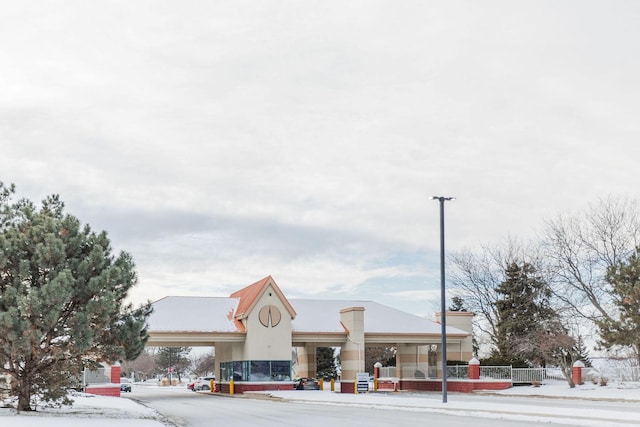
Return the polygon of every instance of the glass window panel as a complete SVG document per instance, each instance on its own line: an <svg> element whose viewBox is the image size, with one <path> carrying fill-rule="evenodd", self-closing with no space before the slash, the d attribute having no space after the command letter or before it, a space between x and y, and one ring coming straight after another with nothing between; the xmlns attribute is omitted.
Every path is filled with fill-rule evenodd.
<svg viewBox="0 0 640 427"><path fill-rule="evenodd" d="M270 363L269 361L250 361L250 381L271 381Z"/></svg>
<svg viewBox="0 0 640 427"><path fill-rule="evenodd" d="M248 372L246 366L246 362L238 361L234 361L233 364L233 380L236 381L247 381L248 379Z"/></svg>
<svg viewBox="0 0 640 427"><path fill-rule="evenodd" d="M288 381L291 379L290 374L291 368L290 370L290 365L291 365L290 361L271 361L271 376L273 381Z"/></svg>

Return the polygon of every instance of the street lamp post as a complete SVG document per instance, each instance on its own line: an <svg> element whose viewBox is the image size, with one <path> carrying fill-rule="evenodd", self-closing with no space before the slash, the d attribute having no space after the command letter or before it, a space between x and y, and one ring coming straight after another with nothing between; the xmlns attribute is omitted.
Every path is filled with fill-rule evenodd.
<svg viewBox="0 0 640 427"><path fill-rule="evenodd" d="M444 218L444 205L446 201L456 200L452 197L434 196L433 195L432 200L438 200L440 205L440 259L441 281L441 312L440 319L441 323L442 371L442 399L443 403L447 403L447 364L446 341L446 328L445 285L445 257Z"/></svg>

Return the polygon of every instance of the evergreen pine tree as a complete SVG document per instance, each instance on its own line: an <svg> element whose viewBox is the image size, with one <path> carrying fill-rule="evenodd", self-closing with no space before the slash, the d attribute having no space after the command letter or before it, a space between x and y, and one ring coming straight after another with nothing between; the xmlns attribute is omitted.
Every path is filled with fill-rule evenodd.
<svg viewBox="0 0 640 427"><path fill-rule="evenodd" d="M384 367L391 366L396 366L396 359L397 347L365 347L365 371L373 375L375 363L380 362Z"/></svg>
<svg viewBox="0 0 640 427"><path fill-rule="evenodd" d="M450 306L447 310L454 312L466 312L467 310L465 307L463 298L459 296L454 296L453 298L452 296L452 301Z"/></svg>
<svg viewBox="0 0 640 427"><path fill-rule="evenodd" d="M49 196L43 201L40 210L29 200L12 201L16 188L0 183L0 332L0 365L12 378L10 394L17 397L17 410L22 411L32 410L32 396L36 394L47 403L68 403L67 388L76 385L83 367L95 367L101 361L111 362L135 358L143 349L147 338L146 320L151 310L150 303L136 308L124 302L129 290L136 282L133 260L129 254L112 255L110 242L105 232L96 233L73 216L64 213L64 205L58 196Z"/></svg>
<svg viewBox="0 0 640 427"><path fill-rule="evenodd" d="M156 365L160 371L160 372L169 377L177 377L179 383L191 363L189 356L192 347L160 347L156 355Z"/></svg>
<svg viewBox="0 0 640 427"><path fill-rule="evenodd" d="M557 317L549 302L550 290L548 286L538 275L533 265L526 263L520 265L514 262L507 266L505 273L505 279L496 289L499 299L495 302L498 316L496 343L496 348L492 358L499 359L506 363L518 366L525 364L544 364L544 360L540 356L539 352L529 344L533 337L537 336L547 321Z"/></svg>
<svg viewBox="0 0 640 427"><path fill-rule="evenodd" d="M619 314L617 320L613 317L603 319L597 322L600 331L601 345L608 348L616 345L621 346L632 347L640 365L640 248L639 246L627 261L620 262L609 268L606 279L611 286L611 294L618 309Z"/></svg>
<svg viewBox="0 0 640 427"><path fill-rule="evenodd" d="M588 353L588 351L583 339L582 336L578 336L576 343L576 351L577 359L583 362L586 367L592 367L593 363Z"/></svg>
<svg viewBox="0 0 640 427"><path fill-rule="evenodd" d="M334 348L328 347L318 347L316 351L316 365L317 377L325 379L333 379L337 378L335 353Z"/></svg>

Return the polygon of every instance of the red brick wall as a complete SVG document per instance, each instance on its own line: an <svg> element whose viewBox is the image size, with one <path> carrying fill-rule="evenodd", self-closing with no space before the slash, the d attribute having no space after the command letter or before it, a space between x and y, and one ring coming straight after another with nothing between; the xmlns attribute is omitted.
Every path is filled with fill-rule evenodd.
<svg viewBox="0 0 640 427"><path fill-rule="evenodd" d="M379 380L378 383L378 390L391 391L395 390L394 389L394 384L392 381L388 380ZM397 389L399 390L399 385L398 383Z"/></svg>
<svg viewBox="0 0 640 427"><path fill-rule="evenodd" d="M241 394L245 392L258 391L281 390L293 390L293 385L291 382L273 383L261 383L239 382L234 382L234 394ZM222 393L229 394L230 390L229 383L216 383L218 390Z"/></svg>
<svg viewBox="0 0 640 427"><path fill-rule="evenodd" d="M511 388L513 386L511 382L505 381L503 382L499 381L485 382L479 381L481 382L473 382L474 386L474 390L503 390Z"/></svg>
<svg viewBox="0 0 640 427"><path fill-rule="evenodd" d="M340 383L340 389L341 393L349 393L353 394L355 391L355 385L354 381L343 381L341 382Z"/></svg>
<svg viewBox="0 0 640 427"><path fill-rule="evenodd" d="M107 396L120 397L120 385L115 386L107 385L99 385L97 386L87 386L85 390L87 394L88 393L103 396Z"/></svg>
<svg viewBox="0 0 640 427"><path fill-rule="evenodd" d="M110 377L111 383L118 384L120 384L121 372L121 366L111 366L111 373Z"/></svg>
<svg viewBox="0 0 640 427"><path fill-rule="evenodd" d="M447 390L454 392L464 392L468 393L477 390L504 390L512 387L511 381L453 381L449 380L447 383ZM404 391L442 391L442 380L408 381L400 381L400 389Z"/></svg>
<svg viewBox="0 0 640 427"><path fill-rule="evenodd" d="M256 391L281 390L293 390L293 386L292 383L255 383L245 382L243 383L234 383L234 392L240 394L245 392Z"/></svg>

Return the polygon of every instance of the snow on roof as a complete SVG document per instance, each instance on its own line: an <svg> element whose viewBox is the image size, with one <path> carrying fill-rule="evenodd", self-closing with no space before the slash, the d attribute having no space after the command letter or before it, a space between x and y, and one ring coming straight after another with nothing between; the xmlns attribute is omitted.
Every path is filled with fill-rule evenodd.
<svg viewBox="0 0 640 427"><path fill-rule="evenodd" d="M217 297L204 297L170 296L161 299L153 303L153 312L150 316L148 322L150 331L157 332L241 332L233 318L239 302L239 298Z"/></svg>
<svg viewBox="0 0 640 427"><path fill-rule="evenodd" d="M431 320L371 301L291 299L289 301L297 314L292 323L292 332L301 333L344 333L345 330L340 321L340 311L352 307L364 307L364 333L397 334L441 334L441 325ZM153 303L154 310L149 319L149 331L156 332L244 332L239 322L233 321L241 299L226 297L204 297L168 296ZM467 332L448 326L447 334L467 334Z"/></svg>
<svg viewBox="0 0 640 427"><path fill-rule="evenodd" d="M290 299L290 301L298 314L292 323L293 332L345 332L340 322L340 311L347 308L356 307L364 307L364 333L394 334L441 334L441 325L431 320L371 301ZM447 334L469 334L459 329L447 326Z"/></svg>

